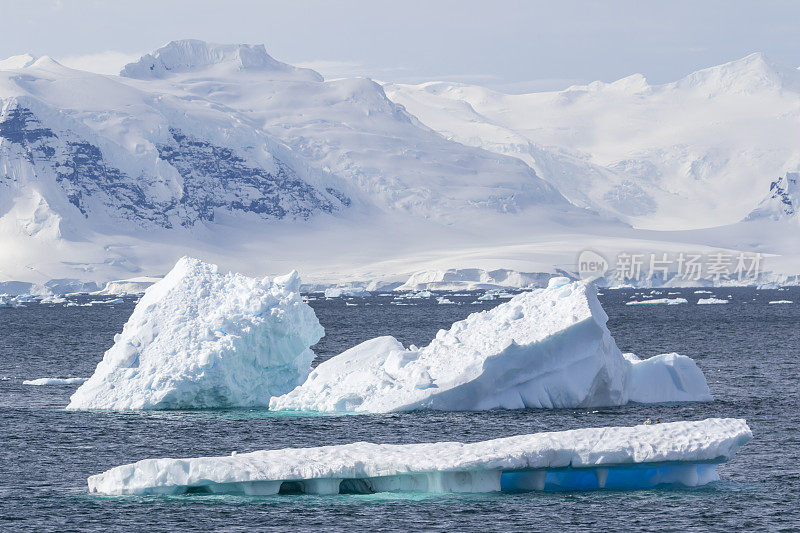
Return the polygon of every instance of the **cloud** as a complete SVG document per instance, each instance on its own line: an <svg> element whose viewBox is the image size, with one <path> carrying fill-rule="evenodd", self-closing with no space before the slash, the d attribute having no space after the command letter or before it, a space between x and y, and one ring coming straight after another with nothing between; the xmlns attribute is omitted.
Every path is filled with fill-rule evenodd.
<svg viewBox="0 0 800 533"><path fill-rule="evenodd" d="M92 72L102 74L118 74L124 65L139 59L142 54L131 54L115 51L105 51L91 54L69 56L57 59L60 63L68 67Z"/></svg>
<svg viewBox="0 0 800 533"><path fill-rule="evenodd" d="M393 73L406 71L406 67L383 67L377 68L366 65L358 61L313 60L308 61L292 62L294 66L313 69L321 74L327 79L361 77L376 78Z"/></svg>

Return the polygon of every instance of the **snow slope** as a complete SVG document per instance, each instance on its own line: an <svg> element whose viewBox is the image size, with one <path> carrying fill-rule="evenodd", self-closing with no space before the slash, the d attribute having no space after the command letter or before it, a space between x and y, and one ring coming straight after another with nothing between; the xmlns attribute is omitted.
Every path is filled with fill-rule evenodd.
<svg viewBox="0 0 800 533"><path fill-rule="evenodd" d="M312 309L301 300L297 272L273 280L248 278L239 274L221 274L216 267L191 258L182 258L165 278L149 287L93 374L71 397L68 409L163 409L256 406L268 405L269 397L287 392L303 381L308 374L314 354L309 348L325 334Z"/></svg>
<svg viewBox="0 0 800 533"><path fill-rule="evenodd" d="M179 494L195 492L259 495L277 494L283 490L296 490L308 494L367 493L389 491L446 492L488 492L530 490L620 489L643 488L666 484L695 486L718 480L715 464L731 459L738 449L753 437L744 419L709 419L694 422L679 422L629 427L592 428L514 436L475 443L443 442L399 445L362 442L331 446L258 451L227 456L180 459L148 459L114 468L88 478L89 492L106 494Z"/></svg>
<svg viewBox="0 0 800 533"><path fill-rule="evenodd" d="M513 95L494 92L481 87L442 82L413 85L384 84L388 96L447 138L520 158L573 202L616 214L638 227L658 229L687 229L731 224L745 217L754 207L752 198L762 196L773 177L800 169L800 71L773 63L762 54L753 54L739 60L697 71L676 82L652 86L639 73L611 83L597 82L560 91Z"/></svg>
<svg viewBox="0 0 800 533"><path fill-rule="evenodd" d="M659 356L641 361L633 355L623 356L606 326L607 316L598 301L594 285L584 282L570 282L565 278L553 278L547 288L523 293L491 310L476 313L444 330L426 347L405 349L394 337L379 337L360 344L322 363L313 370L306 381L291 392L270 400L270 410L341 412L382 412L424 409L449 410L483 410L497 408L554 408L623 405L631 401L645 403L684 401L710 401L711 397L703 374L690 358L674 354Z"/></svg>

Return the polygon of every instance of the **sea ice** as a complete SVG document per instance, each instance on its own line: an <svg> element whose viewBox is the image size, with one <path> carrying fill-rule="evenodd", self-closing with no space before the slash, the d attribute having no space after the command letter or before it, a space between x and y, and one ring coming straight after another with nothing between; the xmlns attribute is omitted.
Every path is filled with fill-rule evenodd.
<svg viewBox="0 0 800 533"><path fill-rule="evenodd" d="M310 349L325 333L311 308L300 299L298 275L294 273L273 280L249 278L235 273L220 274L216 266L186 257L180 260L166 277L149 287L111 348L105 354L92 377L72 395L68 409L156 409L265 406L270 397L288 392L307 377L314 354Z"/></svg>
<svg viewBox="0 0 800 533"><path fill-rule="evenodd" d="M794 302L790 300L776 300L774 301L770 301L769 304L791 304Z"/></svg>
<svg viewBox="0 0 800 533"><path fill-rule="evenodd" d="M586 282L571 282L565 278L554 278L548 287L521 294L491 310L472 314L446 331L442 329L427 347L406 349L395 337L379 337L360 344L322 363L312 371L305 383L288 393L270 400L270 410L341 412L381 412L423 409L452 410L482 410L496 408L557 408L622 405L629 402L710 401L711 397L703 373L689 357L673 354L640 361L634 356L623 356L606 327L607 316L597 299L594 285Z"/></svg>
<svg viewBox="0 0 800 533"><path fill-rule="evenodd" d="M715 297L710 297L712 298L702 298L698 299L697 304L699 305L722 304L726 304L730 302L728 300L713 298Z"/></svg>
<svg viewBox="0 0 800 533"><path fill-rule="evenodd" d="M313 494L368 493L391 491L437 492L484 492L538 490L634 489L665 485L699 486L717 480L716 464L728 460L753 437L744 419L718 419L620 427L592 428L514 436L475 443L445 442L397 445L362 442L322 447L264 450L227 456L180 459L149 459L116 467L87 479L90 492L108 494L171 494L196 493L266 495L293 492Z"/></svg>

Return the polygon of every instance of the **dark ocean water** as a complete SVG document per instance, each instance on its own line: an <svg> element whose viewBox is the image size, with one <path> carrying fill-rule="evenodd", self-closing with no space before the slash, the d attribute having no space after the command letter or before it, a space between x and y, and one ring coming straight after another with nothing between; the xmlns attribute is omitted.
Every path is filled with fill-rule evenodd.
<svg viewBox="0 0 800 533"><path fill-rule="evenodd" d="M696 306L693 290L680 291L691 303L677 306L624 306L636 290L606 291L601 299L610 317L609 326L620 348L644 356L674 351L692 356L704 371L715 399L714 403L590 409L494 411L477 413L414 413L333 417L292 417L255 410L183 411L118 414L67 412L63 410L76 386L23 386L23 378L89 376L132 310L134 303L71 308L36 305L15 309L0 309L0 530L6 531L331 530L527 531L534 530L800 530L800 362L800 290L714 289L715 297L732 297L728 305ZM286 495L263 498L199 495L175 497L101 497L87 494L86 477L117 465L149 457L217 455L271 448L312 446L364 440L397 443L449 440L473 441L532 432L596 426L634 425L649 417L667 421L719 417L746 417L755 437L732 461L718 468L722 481L701 488L547 493L459 495L344 495L329 497ZM476 296L449 297L465 305L438 305L431 299L409 306L388 305L391 298L377 296L356 301L356 307L337 299L311 301L328 335L314 348L322 359L376 335L393 334L406 344L426 344L440 328L499 301L470 305ZM788 299L796 304L768 305L769 301Z"/></svg>

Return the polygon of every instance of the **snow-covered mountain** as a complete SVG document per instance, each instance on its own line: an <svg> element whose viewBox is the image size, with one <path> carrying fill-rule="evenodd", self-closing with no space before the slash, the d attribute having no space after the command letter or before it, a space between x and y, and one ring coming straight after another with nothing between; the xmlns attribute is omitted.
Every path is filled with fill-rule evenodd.
<svg viewBox="0 0 800 533"><path fill-rule="evenodd" d="M526 220L548 220L570 214L592 217L571 206L558 192L521 161L446 140L388 99L379 85L366 79L324 81L318 73L278 62L260 45L217 45L191 40L173 42L125 67L119 76L104 76L67 68L48 58L16 57L0 62L0 236L14 251L0 266L0 276L16 279L34 276L63 277L86 275L117 277L161 265L158 248L168 257L176 242L192 251L213 249L222 254L238 255L244 246L275 245L275 238L319 232L328 226L341 226L340 237L348 240L347 226L363 227L365 217L375 225L403 226L401 219L430 221L444 228L466 221L516 214ZM174 259L163 257L163 268ZM253 258L252 250L240 257Z"/></svg>
<svg viewBox="0 0 800 533"><path fill-rule="evenodd" d="M0 281L59 282L62 286L163 274L181 255L193 255L255 276L299 269L309 285L364 280L403 283L412 272L512 272L547 273L574 269L576 255L587 247L611 257L620 251L746 250L780 254L799 253L791 238L775 238L771 220L741 222L735 227L688 231L675 230L741 221L770 186L763 178L798 170L797 72L775 68L759 56L694 74L677 83L651 87L638 77L551 93L509 96L474 87L435 84L384 87L366 78L324 80L318 73L276 61L259 45L219 45L190 40L173 42L124 67L117 77L66 68L48 57L17 56L0 62L0 270ZM660 227L671 231L635 230L629 223L645 228Z"/></svg>
<svg viewBox="0 0 800 533"><path fill-rule="evenodd" d="M785 175L770 183L768 194L751 213L747 216L746 220L756 220L766 218L774 220L784 220L789 219L800 220L800 172L787 172Z"/></svg>
<svg viewBox="0 0 800 533"><path fill-rule="evenodd" d="M475 86L438 82L415 85L385 84L387 95L447 138L521 158L575 204L613 213L641 228L674 230L719 226L742 220L754 207L753 198L761 197L772 177L800 169L800 71L774 64L760 53L742 59L699 71L671 84L651 85L639 74L610 83L597 82L560 91L510 95Z"/></svg>

